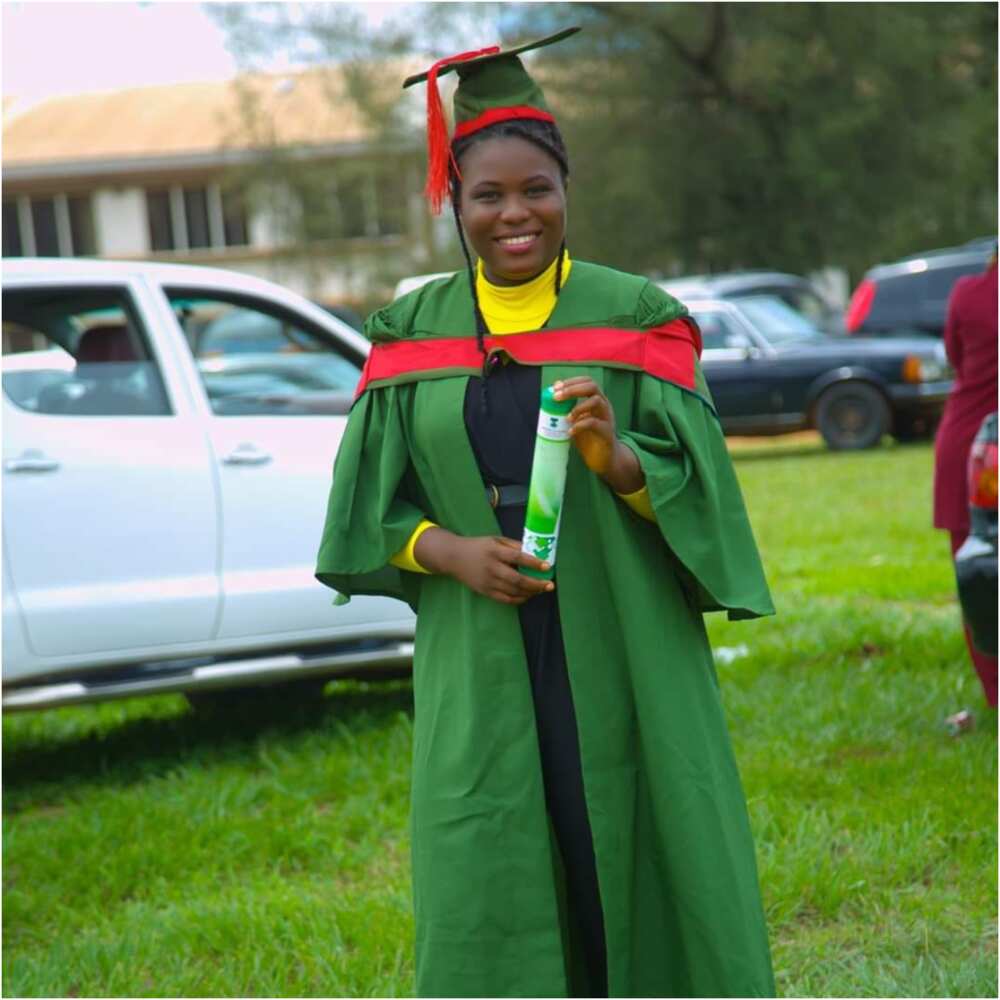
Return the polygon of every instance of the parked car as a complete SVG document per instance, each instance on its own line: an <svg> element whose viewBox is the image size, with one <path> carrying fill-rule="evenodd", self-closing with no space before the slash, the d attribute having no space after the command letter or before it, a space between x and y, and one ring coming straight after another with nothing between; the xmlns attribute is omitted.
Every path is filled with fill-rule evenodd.
<svg viewBox="0 0 1000 1000"><path fill-rule="evenodd" d="M988 655L997 656L998 604L998 437L997 416L996 412L985 418L974 440L968 463L968 485L970 516L969 536L955 554L955 570L961 607L975 646Z"/></svg>
<svg viewBox="0 0 1000 1000"><path fill-rule="evenodd" d="M364 338L328 312L273 283L221 270L181 265L50 259L3 261L3 709L25 709L168 691L183 691L193 699L223 688L324 681L332 676L371 676L410 669L415 620L404 603L366 596L339 608L313 574L335 454L368 347Z"/></svg>
<svg viewBox="0 0 1000 1000"><path fill-rule="evenodd" d="M803 315L822 331L834 335L842 335L844 331L842 314L825 297L813 282L803 276L782 272L758 270L754 271L739 271L679 278L658 282L659 287L686 303L693 299L710 299L732 301L763 295L773 295Z"/></svg>
<svg viewBox="0 0 1000 1000"><path fill-rule="evenodd" d="M780 299L805 316L823 331L835 335L844 333L842 314L829 303L813 282L803 276L782 272L760 270L729 272L712 275L700 275L660 281L657 285L684 303L692 299L737 300L748 296L771 295ZM415 276L402 279L396 286L393 297L397 298L435 279L449 276L453 271Z"/></svg>
<svg viewBox="0 0 1000 1000"><path fill-rule="evenodd" d="M749 296L736 302L692 299L686 303L702 330L704 350L701 362L724 429L729 434L770 435L816 427L831 449L857 449L875 446L887 432L904 439L933 431L953 382L941 342L929 337L877 339L852 339L827 336L786 303L771 296Z"/></svg>
<svg viewBox="0 0 1000 1000"><path fill-rule="evenodd" d="M845 325L848 333L853 335L908 336L917 333L943 337L948 298L956 280L965 275L983 271L996 245L996 238L981 238L958 247L935 250L914 255L893 263L878 265L867 272L853 293L845 313Z"/></svg>

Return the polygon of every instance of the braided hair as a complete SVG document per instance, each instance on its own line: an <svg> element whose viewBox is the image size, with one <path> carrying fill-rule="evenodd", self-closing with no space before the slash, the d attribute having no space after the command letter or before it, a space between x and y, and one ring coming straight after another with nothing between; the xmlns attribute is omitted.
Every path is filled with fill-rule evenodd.
<svg viewBox="0 0 1000 1000"><path fill-rule="evenodd" d="M484 403L485 399L486 351L485 338L488 329L480 307L476 285L476 276L463 228L460 209L461 179L454 167L471 146L490 139L514 137L533 143L553 158L559 166L563 184L568 180L569 174L568 154L561 134L554 123L531 119L515 119L496 123L454 141L451 148L453 157L450 168L451 201L460 243L466 262L473 303L477 342L484 359ZM558 252L555 280L555 292L558 297L562 287L562 274L565 243L564 238Z"/></svg>

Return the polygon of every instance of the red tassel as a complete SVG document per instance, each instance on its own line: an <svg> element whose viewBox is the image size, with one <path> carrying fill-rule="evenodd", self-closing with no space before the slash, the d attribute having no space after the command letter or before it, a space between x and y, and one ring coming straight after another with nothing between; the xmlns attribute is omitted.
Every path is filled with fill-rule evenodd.
<svg viewBox="0 0 1000 1000"><path fill-rule="evenodd" d="M438 72L447 65L500 52L499 45L464 53L439 60L428 70L427 83L427 126L428 148L428 173L424 193L430 204L433 214L440 214L443 202L449 191L448 174L449 161L454 162L451 153L446 121L437 83Z"/></svg>

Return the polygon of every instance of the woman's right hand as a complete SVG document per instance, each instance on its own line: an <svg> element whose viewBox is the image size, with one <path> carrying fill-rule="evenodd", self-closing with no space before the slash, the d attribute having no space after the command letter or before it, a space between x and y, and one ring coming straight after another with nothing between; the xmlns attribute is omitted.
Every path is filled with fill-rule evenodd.
<svg viewBox="0 0 1000 1000"><path fill-rule="evenodd" d="M518 571L519 566L545 571L549 565L521 551L520 544L514 540L499 536L462 537L437 526L423 532L415 545L414 556L419 564L429 571L450 575L474 591L501 603L519 605L537 594L554 590L554 582L526 576Z"/></svg>

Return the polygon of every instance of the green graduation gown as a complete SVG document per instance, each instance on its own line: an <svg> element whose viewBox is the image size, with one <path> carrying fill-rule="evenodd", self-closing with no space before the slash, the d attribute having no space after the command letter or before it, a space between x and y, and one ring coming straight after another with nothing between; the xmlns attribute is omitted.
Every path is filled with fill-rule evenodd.
<svg viewBox="0 0 1000 1000"><path fill-rule="evenodd" d="M700 368L684 307L645 279L576 260L545 330L487 341L522 363L542 364L542 385L579 373L593 377L614 406L620 438L637 453L657 522L641 519L571 452L558 553L557 592L604 917L610 996L772 996L774 985L745 800L729 741L702 612L725 609L732 619L772 614L773 608L737 481ZM546 813L533 708L517 609L478 595L449 577L403 572L388 564L424 516L462 536L500 534L462 421L467 376L480 373L467 277L463 273L428 284L371 316L365 330L375 345L338 454L316 577L342 594L387 594L405 599L417 612L411 823L418 996L568 996L575 961L566 929L561 869Z"/></svg>

